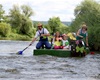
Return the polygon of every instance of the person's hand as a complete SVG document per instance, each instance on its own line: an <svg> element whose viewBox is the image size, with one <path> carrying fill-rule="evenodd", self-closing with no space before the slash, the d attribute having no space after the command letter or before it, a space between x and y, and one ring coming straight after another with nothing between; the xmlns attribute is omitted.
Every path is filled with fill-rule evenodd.
<svg viewBox="0 0 100 80"><path fill-rule="evenodd" d="M82 38L83 40L83 36L79 36Z"/></svg>
<svg viewBox="0 0 100 80"><path fill-rule="evenodd" d="M88 46L90 45L86 44L87 47L90 47Z"/></svg>
<svg viewBox="0 0 100 80"><path fill-rule="evenodd" d="M61 36L59 39L60 40L62 40Z"/></svg>
<svg viewBox="0 0 100 80"><path fill-rule="evenodd" d="M44 35L45 34L41 34L42 38Z"/></svg>

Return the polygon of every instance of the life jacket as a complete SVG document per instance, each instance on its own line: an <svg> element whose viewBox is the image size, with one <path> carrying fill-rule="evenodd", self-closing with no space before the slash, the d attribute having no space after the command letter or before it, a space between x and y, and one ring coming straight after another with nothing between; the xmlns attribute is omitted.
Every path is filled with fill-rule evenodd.
<svg viewBox="0 0 100 80"><path fill-rule="evenodd" d="M44 27L43 30L40 34L40 31L38 31L40 35L40 40L38 41L48 41L48 38L45 36L41 36L41 34L44 34Z"/></svg>

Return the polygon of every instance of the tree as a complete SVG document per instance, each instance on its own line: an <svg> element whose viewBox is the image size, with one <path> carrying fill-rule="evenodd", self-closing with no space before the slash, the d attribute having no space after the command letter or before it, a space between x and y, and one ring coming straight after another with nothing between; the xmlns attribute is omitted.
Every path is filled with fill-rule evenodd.
<svg viewBox="0 0 100 80"><path fill-rule="evenodd" d="M89 37L89 42L92 47L92 45L96 46L94 47L97 51L98 50L100 49L100 38L99 40L100 37L98 36L100 33L100 27L99 29L100 25L100 3L97 2L93 0L84 0L81 4L76 7L74 12L75 16L75 18L72 23L71 26L72 31L76 31L79 27L80 28L81 23L84 22L86 23L88 27Z"/></svg>
<svg viewBox="0 0 100 80"><path fill-rule="evenodd" d="M52 17L54 18L50 18L48 22L49 27L50 27L52 32L50 33L53 33L57 31L58 31L59 26L60 28L61 22L59 17Z"/></svg>
<svg viewBox="0 0 100 80"><path fill-rule="evenodd" d="M4 18L5 10L4 12L3 7L0 3L0 22L2 22Z"/></svg>
<svg viewBox="0 0 100 80"><path fill-rule="evenodd" d="M26 5L22 5L21 8L23 13L21 13L25 15L24 16L28 17L28 18L32 16L33 15L33 11L31 7Z"/></svg>
<svg viewBox="0 0 100 80"><path fill-rule="evenodd" d="M59 31L62 35L64 33L68 33L69 31L69 27L65 25L61 22L59 17L52 17L54 18L50 18L48 22L48 28L47 26L48 30L52 33L56 33L54 32Z"/></svg>
<svg viewBox="0 0 100 80"><path fill-rule="evenodd" d="M9 36L9 35L11 31L11 26L10 25L3 22L1 22L0 25L0 36L5 37Z"/></svg>
<svg viewBox="0 0 100 80"><path fill-rule="evenodd" d="M21 8L17 5L14 5L12 9L10 9L9 15L10 23L14 29L16 29L19 34L31 35L29 34L32 33L33 26L32 21L30 18L33 14L33 13L32 9L28 6L26 5L22 5Z"/></svg>

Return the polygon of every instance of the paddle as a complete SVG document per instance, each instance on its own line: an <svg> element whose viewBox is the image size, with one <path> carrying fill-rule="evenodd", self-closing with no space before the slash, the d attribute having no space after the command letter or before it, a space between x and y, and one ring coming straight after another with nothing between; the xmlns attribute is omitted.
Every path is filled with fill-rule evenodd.
<svg viewBox="0 0 100 80"><path fill-rule="evenodd" d="M21 51L18 51L16 54L22 55L23 51L24 51L30 46L34 43L34 40L35 42L37 38L34 38L30 44L25 48Z"/></svg>
<svg viewBox="0 0 100 80"><path fill-rule="evenodd" d="M23 50L24 51L30 46L32 45L30 45L28 46L21 51L18 51L16 54L22 55L23 54Z"/></svg>

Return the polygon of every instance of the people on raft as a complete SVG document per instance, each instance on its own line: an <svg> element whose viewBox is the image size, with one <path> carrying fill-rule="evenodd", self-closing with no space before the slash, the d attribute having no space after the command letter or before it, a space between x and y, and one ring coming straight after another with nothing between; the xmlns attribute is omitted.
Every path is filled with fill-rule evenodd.
<svg viewBox="0 0 100 80"><path fill-rule="evenodd" d="M88 37L87 28L86 24L83 24L81 29L79 29L76 35L76 38L77 42L75 43L80 43L77 41L84 41L86 44L86 46L90 46L88 44ZM83 42L83 44L84 44L84 43Z"/></svg>
<svg viewBox="0 0 100 80"><path fill-rule="evenodd" d="M37 38L39 37L40 38L39 41L36 46L36 49L40 49L41 47L45 45L46 50L47 49L50 49L51 47L51 45L48 40L48 36L50 36L50 35L49 31L45 28L42 27L44 26L40 23L38 23L38 27L37 25L38 29L35 35L35 36L32 41L29 45L32 45L33 42L36 41Z"/></svg>
<svg viewBox="0 0 100 80"><path fill-rule="evenodd" d="M69 41L68 40L68 36L65 34L63 34L62 37L62 43L63 49L70 49Z"/></svg>
<svg viewBox="0 0 100 80"><path fill-rule="evenodd" d="M62 44L61 40L62 42L62 37L61 37L59 32L57 31L54 36L53 41L53 43L52 48L55 49L62 49L63 47L62 48Z"/></svg>

